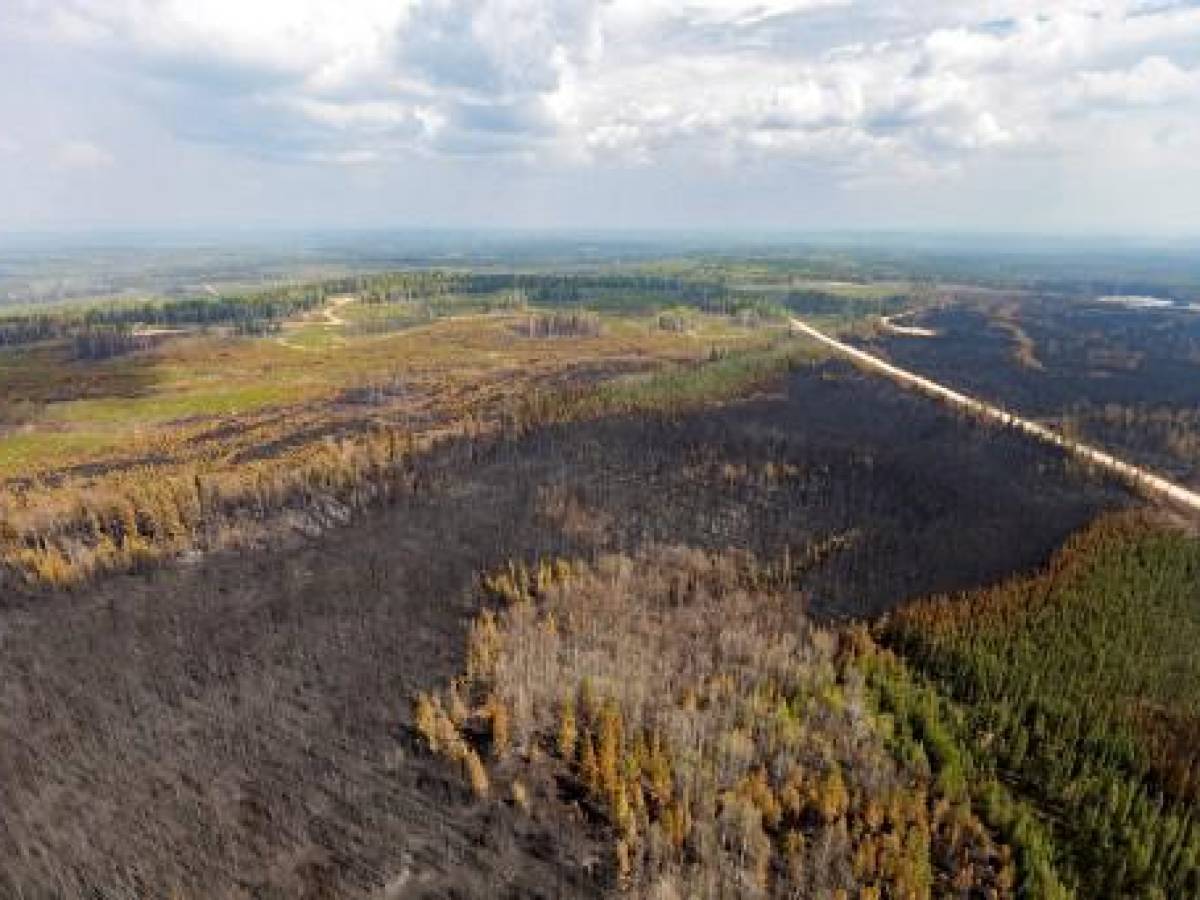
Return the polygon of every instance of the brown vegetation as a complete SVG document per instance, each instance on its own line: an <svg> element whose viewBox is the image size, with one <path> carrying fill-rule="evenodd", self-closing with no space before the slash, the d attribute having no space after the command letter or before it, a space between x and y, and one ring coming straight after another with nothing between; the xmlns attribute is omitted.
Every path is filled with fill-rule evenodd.
<svg viewBox="0 0 1200 900"><path fill-rule="evenodd" d="M610 882L651 896L919 897L965 893L1012 898L1016 872L1008 850L996 845L967 802L942 794L926 772L897 762L885 747L888 724L870 711L862 677L838 634L808 624L797 596L744 554L708 554L680 548L655 548L634 557L607 556L592 564L543 561L528 579L514 579L512 566L488 580L490 590L509 601L497 615L486 610L470 630L466 674L447 691L452 698L465 691L473 712L457 725L437 697L418 696L417 715L430 748L457 761L465 758L476 794L488 779L469 764L476 759L468 734L493 749L513 743L513 758L496 766L497 778L544 785L538 803L574 805L581 821L599 820L612 845Z"/></svg>
<svg viewBox="0 0 1200 900"><path fill-rule="evenodd" d="M512 350L518 363L462 366L461 351L494 351L495 341L516 344L503 328L490 326L449 330L440 337L451 344L379 377L361 379L327 399L288 409L273 408L196 428L180 428L148 450L150 456L56 472L0 486L0 585L28 582L60 586L79 584L101 572L127 570L187 551L250 544L279 529L323 530L405 489L407 459L450 437L519 432L546 418L606 413L622 401L619 389L593 410L575 410L583 393L596 397L595 385L623 373L640 372L672 360L672 350L660 345L658 359L638 356L654 348L623 338L565 351ZM763 369L767 377L779 374L781 359Z"/></svg>

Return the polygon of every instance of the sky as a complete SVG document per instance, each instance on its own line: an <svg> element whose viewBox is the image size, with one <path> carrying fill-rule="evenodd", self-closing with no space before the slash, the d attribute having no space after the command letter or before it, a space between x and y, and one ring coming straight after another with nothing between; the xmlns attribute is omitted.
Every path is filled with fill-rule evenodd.
<svg viewBox="0 0 1200 900"><path fill-rule="evenodd" d="M1200 235L1200 0L694 0L0 0L0 229L345 227L682 229L790 231L854 230Z"/></svg>

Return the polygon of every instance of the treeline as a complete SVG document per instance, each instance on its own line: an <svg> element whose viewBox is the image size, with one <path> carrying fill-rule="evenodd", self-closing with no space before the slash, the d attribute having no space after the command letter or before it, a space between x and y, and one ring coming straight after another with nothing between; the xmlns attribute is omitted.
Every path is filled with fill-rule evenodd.
<svg viewBox="0 0 1200 900"><path fill-rule="evenodd" d="M976 736L973 751L980 766L1010 782L1052 823L1050 853L1082 897L1190 897L1200 895L1200 823L1196 815L1200 789L1200 671L1194 651L1200 635L1200 541L1133 516L1105 519L1067 545L1041 576L1013 581L966 598L935 599L907 607L883 623L881 637L958 703L967 717L966 731Z"/></svg>
<svg viewBox="0 0 1200 900"><path fill-rule="evenodd" d="M13 346L90 334L115 334L138 325L159 328L227 325L245 333L254 333L297 314L320 307L332 292L326 283L277 287L251 294L223 297L100 304L84 308L34 312L0 317L0 346Z"/></svg>
<svg viewBox="0 0 1200 900"><path fill-rule="evenodd" d="M330 296L352 294L369 304L423 302L432 316L444 308L466 305L481 309L522 308L529 304L545 306L585 306L592 311L647 312L683 305L712 313L733 314L748 311L761 316L779 315L781 308L761 298L734 294L724 280L633 274L542 274L462 272L450 270L418 270L337 278L220 297L126 302L0 316L0 346L12 346L72 337L88 329L145 326L160 328L226 325L248 335L267 332L287 318L322 306Z"/></svg>
<svg viewBox="0 0 1200 900"><path fill-rule="evenodd" d="M76 586L99 574L144 569L169 556L195 549L215 549L257 535L290 510L301 516L292 526L316 530L347 522L358 511L421 486L406 462L429 444L389 429L358 439L307 447L283 459L245 463L231 471L207 471L199 465L178 466L170 475L153 469L120 473L101 488L79 490L33 502L19 495L0 508L0 585L6 572L13 582L56 587Z"/></svg>
<svg viewBox="0 0 1200 900"><path fill-rule="evenodd" d="M728 313L740 308L744 301L734 296L725 280L716 278L679 277L647 274L560 274L477 272L460 272L448 270L424 270L358 276L326 282L332 293L353 293L368 303L389 303L442 298L457 295L471 297L496 296L518 297L529 303L548 306L587 305L590 309L616 311L649 311L680 304L715 312Z"/></svg>
<svg viewBox="0 0 1200 900"><path fill-rule="evenodd" d="M858 298L844 296L820 290L804 289L806 290L789 290L783 295L782 304L788 309L799 314L826 315L839 315L852 311L861 310L866 307L877 313L885 314L892 311L899 311L905 307L905 298L899 295L891 296L877 300L867 301Z"/></svg>
<svg viewBox="0 0 1200 900"><path fill-rule="evenodd" d="M87 360L102 360L143 349L150 345L151 337L138 334L129 325L107 325L105 326L89 326L77 332L72 339L75 358Z"/></svg>

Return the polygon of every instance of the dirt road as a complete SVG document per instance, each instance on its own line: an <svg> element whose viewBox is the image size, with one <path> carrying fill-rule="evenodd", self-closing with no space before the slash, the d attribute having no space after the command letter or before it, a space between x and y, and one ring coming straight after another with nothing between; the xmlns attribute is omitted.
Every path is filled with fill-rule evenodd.
<svg viewBox="0 0 1200 900"><path fill-rule="evenodd" d="M334 327L343 326L347 324L346 320L341 317L337 311L346 305L355 302L357 298L353 296L339 296L330 298L327 306L323 308L322 312L323 316L323 323Z"/></svg>
<svg viewBox="0 0 1200 900"><path fill-rule="evenodd" d="M886 375L902 385L914 388L979 416L1014 428L1037 439L1062 448L1082 460L1105 470L1121 479L1143 494L1158 499L1164 499L1200 514L1200 494L1092 446L1074 441L1037 422L1015 415L998 407L949 388L939 383L901 368L834 338L798 319L790 318L792 331L803 334L848 357L857 363Z"/></svg>
<svg viewBox="0 0 1200 900"><path fill-rule="evenodd" d="M314 325L326 328L338 328L348 324L347 320L341 317L338 310L350 303L356 302L357 298L353 296L336 296L328 299L327 304L314 312L305 313L302 317L282 322L282 329L285 333L294 331ZM286 335L276 338L279 344L290 349L307 352L313 348L291 343ZM334 339L344 343L340 337Z"/></svg>

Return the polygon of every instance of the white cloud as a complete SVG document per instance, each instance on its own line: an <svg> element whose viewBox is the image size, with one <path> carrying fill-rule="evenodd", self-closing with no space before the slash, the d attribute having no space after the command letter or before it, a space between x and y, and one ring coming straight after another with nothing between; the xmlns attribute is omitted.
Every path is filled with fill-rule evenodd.
<svg viewBox="0 0 1200 900"><path fill-rule="evenodd" d="M499 154L546 163L642 165L679 153L718 164L784 158L826 167L848 182L895 174L957 173L973 159L1013 153L1064 153L1082 143L1091 114L1118 108L1151 118L1155 108L1174 103L1199 116L1200 10L1193 3L1127 0L753 0L351 0L334 5L322 0L30 0L30 25L51 39L89 49L131 79L161 86L149 95L187 137L228 144L254 154L334 162L385 163L408 154ZM67 155L94 166L108 157L78 148Z"/></svg>
<svg viewBox="0 0 1200 900"><path fill-rule="evenodd" d="M183 0L42 0L33 6L42 12L39 22L68 40L140 55L141 60L200 72L209 67L237 73L255 73L337 81L337 71L361 72L380 62L390 51L394 33L407 14L408 6L403 0L355 0L344 5L315 0L207 0L201 3Z"/></svg>
<svg viewBox="0 0 1200 900"><path fill-rule="evenodd" d="M90 141L84 140L70 140L62 143L54 150L53 159L58 168L73 170L90 170L106 168L114 163L114 158L106 149Z"/></svg>
<svg viewBox="0 0 1200 900"><path fill-rule="evenodd" d="M1152 106L1190 100L1200 104L1200 70L1187 70L1176 65L1170 60L1161 56L1150 56L1128 69L1080 73L1074 84L1076 96L1083 102L1117 106Z"/></svg>
<svg viewBox="0 0 1200 900"><path fill-rule="evenodd" d="M677 0L612 0L603 11L606 24L617 29L638 29L664 21L735 25L751 25L776 17L785 16L825 8L844 8L852 5L852 0L688 0L682 3Z"/></svg>

